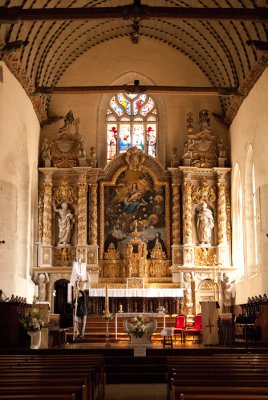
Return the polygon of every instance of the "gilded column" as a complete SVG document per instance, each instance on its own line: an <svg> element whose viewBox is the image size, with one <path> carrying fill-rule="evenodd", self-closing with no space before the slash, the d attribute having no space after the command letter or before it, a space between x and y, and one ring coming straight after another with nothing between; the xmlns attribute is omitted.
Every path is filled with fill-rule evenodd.
<svg viewBox="0 0 268 400"><path fill-rule="evenodd" d="M86 245L87 243L87 183L83 182L79 182L78 185L78 245Z"/></svg>
<svg viewBox="0 0 268 400"><path fill-rule="evenodd" d="M218 244L226 244L227 240L227 223L226 202L226 182L219 182L217 183L218 189Z"/></svg>
<svg viewBox="0 0 268 400"><path fill-rule="evenodd" d="M90 241L91 245L97 245L97 184L91 184L91 205L90 207L91 211L90 226Z"/></svg>
<svg viewBox="0 0 268 400"><path fill-rule="evenodd" d="M173 184L172 188L173 190L172 209L173 213L172 228L172 242L173 246L174 244L176 245L180 244L180 188L178 184Z"/></svg>
<svg viewBox="0 0 268 400"><path fill-rule="evenodd" d="M192 186L191 182L187 181L184 181L184 225L183 230L184 228L183 235L183 240L184 244L192 244L192 201L191 197L192 193Z"/></svg>
<svg viewBox="0 0 268 400"><path fill-rule="evenodd" d="M48 246L52 245L52 180L50 176L45 178L44 185L44 196L43 200L44 204L43 213L43 245L48 245Z"/></svg>

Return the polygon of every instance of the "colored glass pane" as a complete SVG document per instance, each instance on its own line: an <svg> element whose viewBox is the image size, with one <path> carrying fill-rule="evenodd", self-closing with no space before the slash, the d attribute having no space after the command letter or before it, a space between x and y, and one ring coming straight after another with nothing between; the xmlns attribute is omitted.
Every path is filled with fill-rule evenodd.
<svg viewBox="0 0 268 400"><path fill-rule="evenodd" d="M111 107L118 116L124 115L123 114L124 112L122 108L118 106L117 102L116 104L115 96L111 99L110 103Z"/></svg>
<svg viewBox="0 0 268 400"><path fill-rule="evenodd" d="M144 125L142 124L135 124L133 125L132 140L132 146L136 146L139 149L143 151L144 151Z"/></svg>
<svg viewBox="0 0 268 400"><path fill-rule="evenodd" d="M146 130L147 136L147 150L148 154L154 157L156 157L156 151L157 139L156 124L147 124L147 132Z"/></svg>
<svg viewBox="0 0 268 400"><path fill-rule="evenodd" d="M142 105L143 104L145 103L147 96L146 94L141 94L135 101L134 99L133 106L133 112L135 116L137 114L139 110Z"/></svg>
<svg viewBox="0 0 268 400"><path fill-rule="evenodd" d="M119 153L124 152L131 147L131 140L130 129L130 125L128 124L122 124L120 125L119 136Z"/></svg>
<svg viewBox="0 0 268 400"><path fill-rule="evenodd" d="M148 102L143 106L140 112L143 116L145 116L152 110L154 106L154 102L153 102L152 98L149 98Z"/></svg>
<svg viewBox="0 0 268 400"><path fill-rule="evenodd" d="M119 93L118 96L118 100L119 104L123 106L126 110L128 115L132 114L131 113L131 104L129 100L121 93Z"/></svg>
<svg viewBox="0 0 268 400"><path fill-rule="evenodd" d="M110 160L114 158L116 154L117 134L117 125L113 124L107 124L107 159Z"/></svg>

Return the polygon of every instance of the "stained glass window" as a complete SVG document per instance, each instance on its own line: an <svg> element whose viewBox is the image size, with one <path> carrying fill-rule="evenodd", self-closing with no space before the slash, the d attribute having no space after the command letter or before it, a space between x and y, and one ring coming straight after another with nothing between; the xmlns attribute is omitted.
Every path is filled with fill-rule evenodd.
<svg viewBox="0 0 268 400"><path fill-rule="evenodd" d="M110 161L117 155L126 151L130 148L135 146L152 157L157 157L157 142L158 114L156 104L152 97L146 94L118 93L112 97L107 108L106 116L107 130L107 160Z"/></svg>

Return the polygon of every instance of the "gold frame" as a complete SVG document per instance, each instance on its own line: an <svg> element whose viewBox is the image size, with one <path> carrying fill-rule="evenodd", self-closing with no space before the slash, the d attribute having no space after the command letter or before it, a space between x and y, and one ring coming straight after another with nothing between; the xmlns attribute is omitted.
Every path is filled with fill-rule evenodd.
<svg viewBox="0 0 268 400"><path fill-rule="evenodd" d="M147 173L153 180L154 185L165 187L165 206L166 236L167 254L167 258L170 259L170 253L171 255L170 248L170 191L169 182L159 181L154 171L143 164L141 167L141 170ZM110 186L115 186L118 178L120 174L128 169L128 165L124 165L117 170L110 181L104 181L100 182L100 241L99 258L103 260L104 252L104 195L104 191L105 187Z"/></svg>

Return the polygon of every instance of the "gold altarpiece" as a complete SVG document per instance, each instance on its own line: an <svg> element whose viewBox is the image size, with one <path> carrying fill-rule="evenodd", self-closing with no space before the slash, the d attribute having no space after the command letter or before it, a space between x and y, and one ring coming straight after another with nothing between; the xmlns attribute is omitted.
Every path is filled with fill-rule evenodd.
<svg viewBox="0 0 268 400"><path fill-rule="evenodd" d="M177 300L171 312L183 312L189 315L199 312L199 301L216 300L222 303L224 275L235 271L231 264L231 217L230 168L226 167L227 155L222 142L211 130L205 115L200 114L200 131L194 134L190 115L187 120L188 136L183 155L180 161L175 157L169 169L165 170L157 160L136 148L132 148L116 157L103 169L98 168L94 150L92 158L87 158L80 135L69 131L59 133L51 144L48 140L43 144L42 156L46 166L39 167L39 218L38 263L33 269L35 273L48 275L46 300L50 303L53 311L53 292L56 282L61 279L70 280L73 262L79 260L86 263L88 276L87 287L100 288L108 285L112 288L138 287L149 288L184 288L184 297ZM211 226L206 225L207 237L202 238L202 220L199 216L204 209L211 218Z"/></svg>

